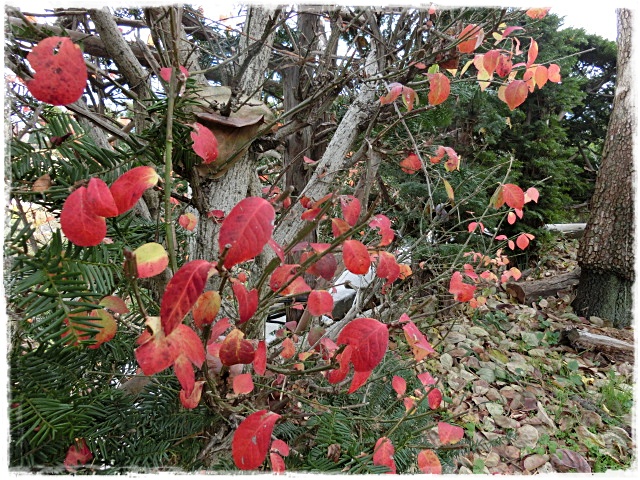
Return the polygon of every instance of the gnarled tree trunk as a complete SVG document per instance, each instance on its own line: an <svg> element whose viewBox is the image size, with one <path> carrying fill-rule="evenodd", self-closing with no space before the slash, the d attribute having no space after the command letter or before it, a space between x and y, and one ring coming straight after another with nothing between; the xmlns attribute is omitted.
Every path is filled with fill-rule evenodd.
<svg viewBox="0 0 640 480"><path fill-rule="evenodd" d="M572 305L580 315L593 315L610 320L617 327L628 326L632 320L632 286L634 278L633 228L634 224L633 185L633 137L635 126L631 63L632 13L629 9L619 9L618 14L618 38L617 83L613 109L604 146L602 166L599 172L594 195L591 201L591 216L579 247L578 262L582 269L577 296Z"/></svg>

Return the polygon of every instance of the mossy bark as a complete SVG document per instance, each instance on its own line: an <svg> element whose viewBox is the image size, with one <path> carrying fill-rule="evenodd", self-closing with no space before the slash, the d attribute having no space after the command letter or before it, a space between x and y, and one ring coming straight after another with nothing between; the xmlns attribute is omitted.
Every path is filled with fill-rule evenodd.
<svg viewBox="0 0 640 480"><path fill-rule="evenodd" d="M632 322L632 288L633 282L619 276L614 273L583 270L580 279L580 287L573 305L578 314L586 316L595 316L612 321L614 326L618 328L629 326Z"/></svg>

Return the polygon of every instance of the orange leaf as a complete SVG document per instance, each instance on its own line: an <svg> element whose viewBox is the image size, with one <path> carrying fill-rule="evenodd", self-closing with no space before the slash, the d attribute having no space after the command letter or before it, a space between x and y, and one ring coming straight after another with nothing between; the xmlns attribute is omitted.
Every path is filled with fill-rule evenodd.
<svg viewBox="0 0 640 480"><path fill-rule="evenodd" d="M548 77L549 81L556 83L558 83L561 81L560 68L557 64L550 64L548 68Z"/></svg>
<svg viewBox="0 0 640 480"><path fill-rule="evenodd" d="M198 406L200 401L203 388L205 381L196 381L190 395L187 395L186 391L182 388L179 395L180 401L184 408L190 409L194 409Z"/></svg>
<svg viewBox="0 0 640 480"><path fill-rule="evenodd" d="M403 327L404 334L407 342L412 349L415 361L419 362L427 356L436 352L429 343L426 338L412 321L408 321Z"/></svg>
<svg viewBox="0 0 640 480"><path fill-rule="evenodd" d="M519 80L513 80L506 88L505 93L505 101L511 110L513 110L520 105L525 101L528 95L528 88L526 82Z"/></svg>
<svg viewBox="0 0 640 480"><path fill-rule="evenodd" d="M35 72L33 79L26 82L28 90L38 100L54 105L68 105L78 100L83 94L88 77L84 59L81 49L68 38L55 36L46 38L39 42L26 57Z"/></svg>
<svg viewBox="0 0 640 480"><path fill-rule="evenodd" d="M440 462L436 454L433 450L427 449L428 450L423 450L417 455L418 466L421 472L425 474L431 474L442 475L442 467Z"/></svg>
<svg viewBox="0 0 640 480"><path fill-rule="evenodd" d="M526 67L530 66L534 63L537 58L538 54L538 45L536 41L532 38L531 39L530 47L529 47L527 60Z"/></svg>
<svg viewBox="0 0 640 480"><path fill-rule="evenodd" d="M474 24L471 24L466 26L458 36L458 40L460 41L457 46L458 51L462 53L472 53L482 42L484 38L484 30L480 27Z"/></svg>
<svg viewBox="0 0 640 480"><path fill-rule="evenodd" d="M188 213L180 215L179 220L179 224L185 229L189 231L193 231L197 224L197 218L193 213L189 212Z"/></svg>
<svg viewBox="0 0 640 480"><path fill-rule="evenodd" d="M451 280L449 288L449 292L453 294L456 301L465 302L471 300L477 287L467 284L462 281L462 274L457 271L453 273Z"/></svg>
<svg viewBox="0 0 640 480"><path fill-rule="evenodd" d="M408 174L414 174L421 170L422 165L419 157L415 154L411 152L405 159L400 162L400 164L402 171Z"/></svg>
<svg viewBox="0 0 640 480"><path fill-rule="evenodd" d="M526 11L526 15L530 17L532 19L541 19L545 17L548 13L550 9L550 7L545 7L547 8L531 8Z"/></svg>
<svg viewBox="0 0 640 480"><path fill-rule="evenodd" d="M523 250L527 248L531 239L532 241L535 237L531 234L527 233L521 233L516 240L516 244L519 248Z"/></svg>
<svg viewBox="0 0 640 480"><path fill-rule="evenodd" d="M429 75L430 89L428 96L429 104L434 106L443 103L448 97L450 93L450 81L443 73L439 73Z"/></svg>
<svg viewBox="0 0 640 480"><path fill-rule="evenodd" d="M380 98L380 104L389 104L395 101L401 94L403 89L403 85L399 83L395 82L389 85L389 93L383 97Z"/></svg>
<svg viewBox="0 0 640 480"><path fill-rule="evenodd" d="M540 88L541 88L547 83L548 79L548 68L542 65L538 65L535 71L534 79L535 77L535 82L539 89Z"/></svg>
<svg viewBox="0 0 640 480"><path fill-rule="evenodd" d="M221 304L221 299L220 294L216 291L206 291L199 296L194 305L192 313L194 324L201 329L206 325L212 324L218 314Z"/></svg>
<svg viewBox="0 0 640 480"><path fill-rule="evenodd" d="M502 78L506 77L511 72L512 68L512 63L511 56L506 54L501 54L499 58L497 66L495 72Z"/></svg>
<svg viewBox="0 0 640 480"><path fill-rule="evenodd" d="M493 74L496 70L500 59L500 51L495 49L489 51L484 54L483 61L484 70L485 69L489 75Z"/></svg>
<svg viewBox="0 0 640 480"><path fill-rule="evenodd" d="M291 338L285 338L282 344L283 348L280 354L282 358L287 359L291 358L295 355L296 349L294 344Z"/></svg>
<svg viewBox="0 0 640 480"><path fill-rule="evenodd" d="M350 226L345 220L337 218L332 218L332 232L334 237L338 237L344 234L350 230Z"/></svg>

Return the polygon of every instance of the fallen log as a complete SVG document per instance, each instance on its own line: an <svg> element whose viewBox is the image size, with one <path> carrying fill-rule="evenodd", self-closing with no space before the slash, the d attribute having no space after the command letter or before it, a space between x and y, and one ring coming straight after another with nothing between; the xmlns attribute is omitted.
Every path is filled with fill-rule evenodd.
<svg viewBox="0 0 640 480"><path fill-rule="evenodd" d="M508 282L505 288L508 294L516 298L520 304L529 304L540 299L556 295L559 291L571 289L579 283L580 272L580 268L576 267L575 269L569 272L555 276L531 281Z"/></svg>
<svg viewBox="0 0 640 480"><path fill-rule="evenodd" d="M570 346L576 350L587 350L604 354L618 361L625 361L630 363L634 363L634 352L635 348L633 344L611 337L590 332L586 330L575 328L571 328L562 332L561 337L561 342Z"/></svg>
<svg viewBox="0 0 640 480"><path fill-rule="evenodd" d="M566 224L546 224L544 228L552 232L556 232L561 233L568 238L580 238L582 235L586 227L586 223L568 223Z"/></svg>

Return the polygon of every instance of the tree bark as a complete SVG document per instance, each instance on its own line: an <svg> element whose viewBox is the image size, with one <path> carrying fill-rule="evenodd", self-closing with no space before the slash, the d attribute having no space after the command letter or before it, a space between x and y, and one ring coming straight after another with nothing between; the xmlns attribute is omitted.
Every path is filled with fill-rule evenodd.
<svg viewBox="0 0 640 480"><path fill-rule="evenodd" d="M632 12L627 9L618 9L618 35L617 82L613 108L603 152L603 161L598 175L594 194L591 201L591 215L586 227L578 252L578 262L582 269L578 291L572 307L581 315L596 316L610 320L618 328L628 326L632 320L632 285L634 281L634 258L633 239L634 215L632 178L633 174L633 138L635 126L634 104L632 92L633 79L631 69Z"/></svg>

